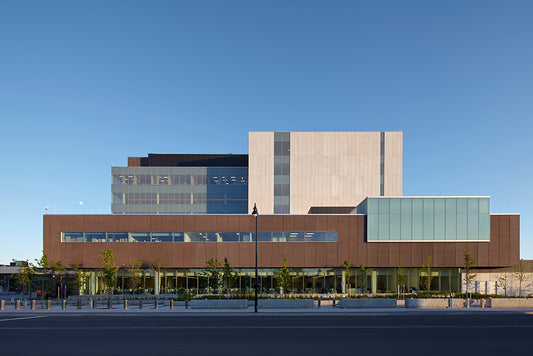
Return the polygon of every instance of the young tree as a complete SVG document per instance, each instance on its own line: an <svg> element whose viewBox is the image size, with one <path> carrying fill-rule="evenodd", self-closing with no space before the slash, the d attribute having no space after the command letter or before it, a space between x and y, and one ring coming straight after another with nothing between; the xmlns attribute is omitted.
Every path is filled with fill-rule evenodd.
<svg viewBox="0 0 533 356"><path fill-rule="evenodd" d="M426 264L422 266L423 271L425 274L425 276L420 275L420 283L422 287L422 289L425 289L427 294L426 293L426 298L429 298L429 295L431 286L432 278L433 278L431 274L431 264L432 256L428 256L426 260Z"/></svg>
<svg viewBox="0 0 533 356"><path fill-rule="evenodd" d="M407 282L407 277L405 269L400 266L400 265L398 266L397 275L398 293L402 293L403 295Z"/></svg>
<svg viewBox="0 0 533 356"><path fill-rule="evenodd" d="M288 262L286 257L283 261L283 265L279 272L278 285L280 288L281 294L282 296L291 289L291 279L287 266Z"/></svg>
<svg viewBox="0 0 533 356"><path fill-rule="evenodd" d="M64 269L60 262L49 259L47 254L43 251L41 258L35 259L35 263L31 264L31 267L35 275L39 277L40 282L40 286L42 290L41 301L43 308L44 306L44 298L48 293L52 293L52 289L56 286L58 277L63 275ZM61 296L62 284L62 277L61 279L60 288L58 292L58 298L62 297Z"/></svg>
<svg viewBox="0 0 533 356"><path fill-rule="evenodd" d="M513 275L515 279L519 281L519 296L521 296L522 284L522 282L526 280L527 278L527 274L529 271L526 262L522 259L521 258L517 265L516 264L513 268Z"/></svg>
<svg viewBox="0 0 533 356"><path fill-rule="evenodd" d="M206 266L204 269L204 273L208 278L208 285L210 289L214 290L215 295L218 291L221 286L221 276L222 272L220 268L223 264L217 259L212 257L210 260L206 261Z"/></svg>
<svg viewBox="0 0 533 356"><path fill-rule="evenodd" d="M507 295L507 289L509 288L510 282L510 281L506 272L505 272L501 274L500 274L497 281L497 285L502 288L503 288L505 298Z"/></svg>
<svg viewBox="0 0 533 356"><path fill-rule="evenodd" d="M106 291L108 303L108 308L109 306L110 296L113 292L114 288L116 284L116 272L118 271L119 267L116 262L116 258L115 258L111 249L102 252L100 256L103 265L101 270L103 279L106 286Z"/></svg>
<svg viewBox="0 0 533 356"><path fill-rule="evenodd" d="M357 282L359 287L361 291L361 294L365 294L366 292L366 269L362 263L359 267L357 278L358 280Z"/></svg>
<svg viewBox="0 0 533 356"><path fill-rule="evenodd" d="M164 258L160 257L159 257L151 264L150 268L154 273L154 283L156 283L156 281L159 288L159 292L160 294L161 278L161 270L163 266L164 262ZM159 299L159 295L158 293L158 297Z"/></svg>
<svg viewBox="0 0 533 356"><path fill-rule="evenodd" d="M127 270L129 273L129 279L133 294L134 296L137 289L141 286L142 282L142 277L141 270L142 262L137 260L135 258L128 260L128 261L125 266Z"/></svg>
<svg viewBox="0 0 533 356"><path fill-rule="evenodd" d="M351 284L350 282L351 278L351 270L350 272L351 261L349 260L345 260L344 262L345 270L345 274L346 284L348 292L348 298L350 298L350 294Z"/></svg>
<svg viewBox="0 0 533 356"><path fill-rule="evenodd" d="M87 284L89 276L89 274L83 271L80 267L78 263L79 262L74 262L72 269L74 273L73 275L74 279L74 283L76 288L78 291L78 298L81 294L81 289L83 285Z"/></svg>
<svg viewBox="0 0 533 356"><path fill-rule="evenodd" d="M30 297L31 286L32 276L36 273L29 264L27 260L17 261L19 265L19 268L17 272L14 276L15 280L20 287L23 297L27 291Z"/></svg>
<svg viewBox="0 0 533 356"><path fill-rule="evenodd" d="M477 275L470 272L472 268L476 262L476 260L472 257L470 249L466 249L468 250L465 250L463 255L464 259L464 278L466 285L466 292L468 296L469 290L469 286L475 279Z"/></svg>
<svg viewBox="0 0 533 356"><path fill-rule="evenodd" d="M229 292L231 288L232 288L235 281L236 276L235 275L234 269L229 263L227 258L225 256L224 261L224 265L222 273L222 277L224 288L226 292L227 297L229 297Z"/></svg>

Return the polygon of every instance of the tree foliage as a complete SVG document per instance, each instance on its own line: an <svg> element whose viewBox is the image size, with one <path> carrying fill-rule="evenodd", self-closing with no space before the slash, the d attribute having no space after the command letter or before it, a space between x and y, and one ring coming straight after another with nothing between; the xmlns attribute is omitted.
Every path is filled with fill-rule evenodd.
<svg viewBox="0 0 533 356"><path fill-rule="evenodd" d="M523 282L527 279L527 275L529 271L528 267L525 261L526 260L521 259L520 260L517 265L516 264L513 268L513 275L515 279L519 281L519 296L521 296L522 288L522 282Z"/></svg>
<svg viewBox="0 0 533 356"><path fill-rule="evenodd" d="M366 293L366 269L363 263L359 267L357 278L358 280L357 282L362 294Z"/></svg>
<svg viewBox="0 0 533 356"><path fill-rule="evenodd" d="M222 275L222 271L221 269L222 263L216 258L211 257L207 262L206 260L206 266L203 271L204 275L208 276L208 286L214 293L218 293L218 289L222 287L222 281L221 279Z"/></svg>
<svg viewBox="0 0 533 356"><path fill-rule="evenodd" d="M397 271L397 276L398 292L400 293L404 293L406 288L407 282L407 277L406 270L402 267L399 264Z"/></svg>
<svg viewBox="0 0 533 356"><path fill-rule="evenodd" d="M280 270L278 280L278 285L281 291L282 296L283 295L289 291L290 291L291 287L291 279L287 266L288 262L286 257L283 261L283 265L281 269Z"/></svg>
<svg viewBox="0 0 533 356"><path fill-rule="evenodd" d="M125 266L127 271L129 272L129 277L128 277L133 294L135 295L136 290L142 285L142 272L141 274L142 261L139 261L134 258L129 260L128 261Z"/></svg>
<svg viewBox="0 0 533 356"><path fill-rule="evenodd" d="M466 291L467 295L469 292L469 288L470 284L474 281L477 275L472 273L471 270L474 265L477 261L472 257L470 249L466 249L463 254L464 260L464 278L466 286Z"/></svg>
<svg viewBox="0 0 533 356"><path fill-rule="evenodd" d="M82 286L88 284L89 274L81 269L78 263L79 262L74 262L72 269L74 273L73 275L74 279L74 283L76 288L78 291L78 297L80 294Z"/></svg>
<svg viewBox="0 0 533 356"><path fill-rule="evenodd" d="M345 274L346 285L348 292L348 297L350 297L351 281L351 273L350 269L351 265L351 261L350 260L346 260L344 261L345 271L344 270Z"/></svg>
<svg viewBox="0 0 533 356"><path fill-rule="evenodd" d="M117 264L116 260L111 249L107 250L102 252L100 256L102 263L102 268L101 270L103 279L106 286L106 290L109 298L109 294L113 293L116 283L116 273L120 267Z"/></svg>
<svg viewBox="0 0 533 356"><path fill-rule="evenodd" d="M233 268L228 261L228 260L225 256L224 260L224 264L222 274L223 285L227 295L229 295L229 292L231 288L232 288L234 284L236 279L236 275Z"/></svg>
<svg viewBox="0 0 533 356"><path fill-rule="evenodd" d="M510 284L510 280L508 274L505 272L498 276L497 285L503 289L504 291L504 295L507 296L507 289L509 288Z"/></svg>
<svg viewBox="0 0 533 356"><path fill-rule="evenodd" d="M431 274L431 264L432 256L428 256L426 260L426 264L422 266L422 271L425 275L421 274L420 279L420 284L422 288L422 289L426 290L426 298L429 298L430 288L431 288L431 284L433 277Z"/></svg>

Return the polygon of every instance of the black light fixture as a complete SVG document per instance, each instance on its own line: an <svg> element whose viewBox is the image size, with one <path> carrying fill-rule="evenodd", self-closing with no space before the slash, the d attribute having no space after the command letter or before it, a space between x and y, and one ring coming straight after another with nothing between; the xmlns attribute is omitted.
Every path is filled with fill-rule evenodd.
<svg viewBox="0 0 533 356"><path fill-rule="evenodd" d="M255 285L254 283L255 291L255 295L254 312L257 313L258 299L258 231L257 233L258 227L257 219L258 215L258 211L256 206L255 202L252 213L252 217L253 215L255 219Z"/></svg>

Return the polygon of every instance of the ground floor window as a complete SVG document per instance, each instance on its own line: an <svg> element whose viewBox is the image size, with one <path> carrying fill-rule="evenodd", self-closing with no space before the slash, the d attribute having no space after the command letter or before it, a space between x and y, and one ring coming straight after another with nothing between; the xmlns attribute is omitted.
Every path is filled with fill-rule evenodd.
<svg viewBox="0 0 533 356"><path fill-rule="evenodd" d="M351 269L349 277L345 268L325 268L288 268L290 290L283 292L294 294L350 294L409 293L425 291L427 286L428 275L426 270L422 268L367 268L363 271L357 268ZM253 291L255 272L253 268L235 268L230 281L224 280L219 274L219 280L215 281L204 269L163 269L156 271L149 269L141 269L138 276L134 277L126 270L119 270L116 275L116 283L114 287L114 293L132 296L143 294L195 295L199 294L232 293L245 293ZM432 268L430 272L430 292L460 292L460 268ZM258 269L258 283L261 294L280 294L280 269ZM88 277L81 287L81 294L106 294L106 287L100 272L96 270L88 270Z"/></svg>

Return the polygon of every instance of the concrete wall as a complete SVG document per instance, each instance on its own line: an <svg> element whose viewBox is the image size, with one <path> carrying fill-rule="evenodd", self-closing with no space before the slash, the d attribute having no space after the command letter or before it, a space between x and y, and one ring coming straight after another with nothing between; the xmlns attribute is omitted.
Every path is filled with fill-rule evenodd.
<svg viewBox="0 0 533 356"><path fill-rule="evenodd" d="M338 302L337 307L342 308L393 308L397 307L397 299L343 299Z"/></svg>
<svg viewBox="0 0 533 356"><path fill-rule="evenodd" d="M357 206L366 196L380 196L380 132L290 132L290 214L306 214L311 206ZM260 212L268 214L273 213L274 160L273 153L274 132L249 132L249 211L257 203ZM402 196L402 174L403 132L385 132L385 169L384 173L385 195L394 196Z"/></svg>
<svg viewBox="0 0 533 356"><path fill-rule="evenodd" d="M258 308L270 308L274 309L281 308L279 309L288 308L313 308L314 304L314 300L310 299L259 299L258 302Z"/></svg>
<svg viewBox="0 0 533 356"><path fill-rule="evenodd" d="M478 271L473 271L476 275L475 280L468 288L469 292L485 294L494 294L512 296L519 296L519 281L517 280L512 272L492 272L486 273ZM533 295L533 272L525 274L525 279L522 283L521 292L521 296L529 296ZM502 282L499 278L507 279L507 291L504 290ZM466 284L464 280L464 274L463 272L462 291L466 292Z"/></svg>
<svg viewBox="0 0 533 356"><path fill-rule="evenodd" d="M251 214L254 204L256 202L260 214L272 214L274 207L274 132L249 132L249 151L248 202L249 206L248 210Z"/></svg>

